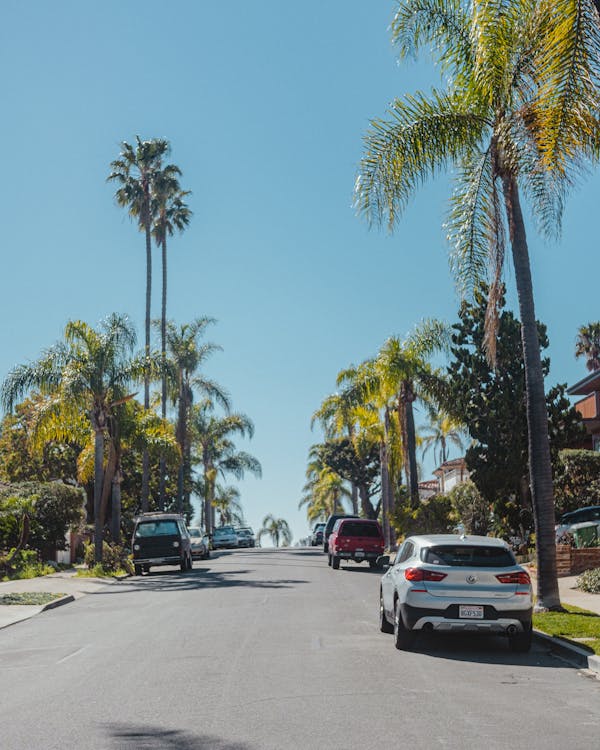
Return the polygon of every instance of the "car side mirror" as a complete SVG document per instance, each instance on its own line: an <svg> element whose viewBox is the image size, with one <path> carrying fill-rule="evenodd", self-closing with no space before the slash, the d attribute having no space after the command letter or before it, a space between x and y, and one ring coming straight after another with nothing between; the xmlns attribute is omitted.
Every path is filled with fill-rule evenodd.
<svg viewBox="0 0 600 750"><path fill-rule="evenodd" d="M389 567L390 563L390 556L388 555L383 555L378 557L376 561L377 567L381 568L385 568Z"/></svg>

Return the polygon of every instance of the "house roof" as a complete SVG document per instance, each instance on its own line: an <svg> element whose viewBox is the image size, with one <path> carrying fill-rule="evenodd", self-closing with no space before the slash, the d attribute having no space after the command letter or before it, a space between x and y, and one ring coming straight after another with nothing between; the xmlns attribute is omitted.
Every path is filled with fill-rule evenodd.
<svg viewBox="0 0 600 750"><path fill-rule="evenodd" d="M584 378L567 389L567 395L588 395L595 391L600 391L600 370L592 372Z"/></svg>
<svg viewBox="0 0 600 750"><path fill-rule="evenodd" d="M466 463L464 457L453 459L442 463L441 465L432 472L434 475L439 476L445 473L450 470L457 468L466 469Z"/></svg>

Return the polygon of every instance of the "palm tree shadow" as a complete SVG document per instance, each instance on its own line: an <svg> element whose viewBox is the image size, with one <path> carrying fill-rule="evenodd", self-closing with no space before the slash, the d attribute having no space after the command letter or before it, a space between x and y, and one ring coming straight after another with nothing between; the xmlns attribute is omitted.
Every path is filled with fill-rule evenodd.
<svg viewBox="0 0 600 750"><path fill-rule="evenodd" d="M194 735L182 730L117 723L106 725L111 742L111 746L119 750L252 750L252 746L244 742L233 742L210 735Z"/></svg>

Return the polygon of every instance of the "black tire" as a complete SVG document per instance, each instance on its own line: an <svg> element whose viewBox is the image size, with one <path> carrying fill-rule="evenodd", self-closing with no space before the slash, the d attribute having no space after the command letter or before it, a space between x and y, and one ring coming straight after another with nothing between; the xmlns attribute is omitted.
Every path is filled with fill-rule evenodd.
<svg viewBox="0 0 600 750"><path fill-rule="evenodd" d="M331 568L332 562L332 558L331 554L328 554L328 566L330 566Z"/></svg>
<svg viewBox="0 0 600 750"><path fill-rule="evenodd" d="M340 566L340 557L335 555L332 555L332 568L336 570L338 570Z"/></svg>
<svg viewBox="0 0 600 750"><path fill-rule="evenodd" d="M530 621L525 627L524 631L518 633L513 636L509 637L509 646L512 651L518 653L525 653L530 651L532 643L532 624Z"/></svg>
<svg viewBox="0 0 600 750"><path fill-rule="evenodd" d="M183 573L184 572L188 570L188 566L187 557L184 557L180 562L180 569Z"/></svg>
<svg viewBox="0 0 600 750"><path fill-rule="evenodd" d="M188 557L188 570L192 570L193 568L193 558L190 553L190 555Z"/></svg>
<svg viewBox="0 0 600 750"><path fill-rule="evenodd" d="M134 575L137 576L141 576L142 574L142 566L140 565L135 564L134 567Z"/></svg>
<svg viewBox="0 0 600 750"><path fill-rule="evenodd" d="M369 566L371 569L375 569L377 570L381 569L381 568L380 564L379 566L376 560L369 560Z"/></svg>
<svg viewBox="0 0 600 750"><path fill-rule="evenodd" d="M414 633L406 629L403 622L400 607L399 600L396 600L394 610L394 643L397 650L410 650L414 642Z"/></svg>
<svg viewBox="0 0 600 750"><path fill-rule="evenodd" d="M204 559L209 559L210 557L210 552L211 551L207 550L205 556L204 554Z"/></svg>
<svg viewBox="0 0 600 750"><path fill-rule="evenodd" d="M326 540L323 545L323 549L324 553L328 553L328 543Z"/></svg>
<svg viewBox="0 0 600 750"><path fill-rule="evenodd" d="M142 568L143 572L148 573L150 573L150 565L143 565Z"/></svg>
<svg viewBox="0 0 600 750"><path fill-rule="evenodd" d="M394 625L388 621L384 611L382 595L380 593L380 613L379 617L380 621L380 631L383 633L390 634L394 633Z"/></svg>

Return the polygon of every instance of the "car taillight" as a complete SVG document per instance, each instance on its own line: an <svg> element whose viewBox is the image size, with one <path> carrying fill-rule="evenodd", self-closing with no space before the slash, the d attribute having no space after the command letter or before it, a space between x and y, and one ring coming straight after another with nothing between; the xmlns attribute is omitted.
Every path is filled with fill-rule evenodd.
<svg viewBox="0 0 600 750"><path fill-rule="evenodd" d="M505 584L522 585L528 585L531 583L530 576L526 572L522 571L520 572L516 572L505 574L500 574L496 575L497 580L501 583Z"/></svg>
<svg viewBox="0 0 600 750"><path fill-rule="evenodd" d="M405 571L405 579L411 581L442 581L447 575L447 574L426 569L416 568L407 568Z"/></svg>

